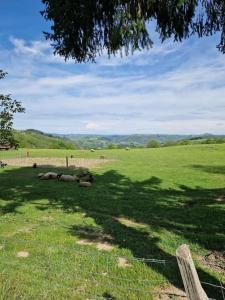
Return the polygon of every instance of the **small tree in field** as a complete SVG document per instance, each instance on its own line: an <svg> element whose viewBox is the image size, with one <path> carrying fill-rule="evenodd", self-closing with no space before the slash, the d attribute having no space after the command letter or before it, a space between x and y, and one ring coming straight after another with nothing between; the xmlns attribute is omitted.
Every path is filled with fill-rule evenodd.
<svg viewBox="0 0 225 300"><path fill-rule="evenodd" d="M155 140L150 140L147 144L147 148L156 148L160 147L160 144Z"/></svg>
<svg viewBox="0 0 225 300"><path fill-rule="evenodd" d="M14 146L18 143L17 142L14 138L13 133L13 127L12 129L13 123L13 118L15 113L20 113L25 112L25 110L22 105L21 102L12 99L10 94L6 95L0 94L0 144ZM8 73L6 73L1 70L0 71L0 79L3 79L6 75Z"/></svg>

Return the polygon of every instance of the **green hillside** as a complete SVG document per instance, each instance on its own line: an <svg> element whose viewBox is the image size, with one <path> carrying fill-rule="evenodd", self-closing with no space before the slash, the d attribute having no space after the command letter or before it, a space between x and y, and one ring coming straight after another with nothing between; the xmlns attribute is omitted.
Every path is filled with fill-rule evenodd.
<svg viewBox="0 0 225 300"><path fill-rule="evenodd" d="M24 148L28 148L55 149L76 149L76 146L74 142L65 138L58 137L54 137L50 135L37 130L30 129L30 130L23 131L19 131L15 130L14 133L15 138L19 143L19 147Z"/></svg>
<svg viewBox="0 0 225 300"><path fill-rule="evenodd" d="M69 139L76 142L79 147L84 149L95 148L102 148L100 149L110 148L111 145L115 145L119 148L130 147L145 147L149 140L154 139L161 143L169 141L177 141L186 138L188 139L194 136L190 135L177 135L155 134L143 134L121 135L105 135L83 134L68 134L62 135L58 134L54 134L54 136L58 136Z"/></svg>
<svg viewBox="0 0 225 300"><path fill-rule="evenodd" d="M213 135L208 133L200 135L180 135L158 134L142 134L120 135L106 135L84 134L67 134L63 135L59 134L54 134L54 136L60 137L67 138L73 141L82 149L99 148L104 149L109 148L113 148L112 145L118 148L133 147L138 147L136 148L146 147L147 143L151 140L155 140L161 145L170 146L181 143L181 144L187 141L191 144L198 144L205 143L209 144L214 143L223 143L225 136L223 135Z"/></svg>

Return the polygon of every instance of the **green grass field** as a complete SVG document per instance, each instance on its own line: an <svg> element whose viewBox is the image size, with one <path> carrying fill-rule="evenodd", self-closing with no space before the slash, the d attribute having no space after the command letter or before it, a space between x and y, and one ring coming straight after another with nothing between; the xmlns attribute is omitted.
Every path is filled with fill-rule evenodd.
<svg viewBox="0 0 225 300"><path fill-rule="evenodd" d="M201 281L212 283L218 285L225 279L223 268L204 264L203 257L212 252L224 254L225 245L225 145L190 145L155 149L113 150L100 150L95 152L72 150L28 150L31 157L62 157L73 155L78 158L98 158L101 154L114 160L92 170L95 175L95 182L92 188L79 188L77 184L53 181L41 181L36 176L40 169L7 167L0 170L0 299L147 299L158 299L157 294L170 284L180 287L181 281L175 257L176 248L183 243L190 245ZM26 149L16 151L0 152L0 159L24 156ZM215 299L222 299L221 290L208 286L204 286L209 296ZM99 245L113 246L110 252L100 248ZM22 250L29 257L17 257ZM120 265L121 257L125 257L125 265ZM165 260L165 263L155 262L150 259ZM71 169L64 171L73 174ZM146 258L143 261L135 258Z"/></svg>

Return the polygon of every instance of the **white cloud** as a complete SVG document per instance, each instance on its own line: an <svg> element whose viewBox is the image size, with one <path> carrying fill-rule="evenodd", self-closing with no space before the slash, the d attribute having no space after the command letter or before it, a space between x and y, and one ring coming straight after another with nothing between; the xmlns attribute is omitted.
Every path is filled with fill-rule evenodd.
<svg viewBox="0 0 225 300"><path fill-rule="evenodd" d="M22 39L16 38L12 36L11 38L10 36L10 41L13 47L13 51L19 56L24 57L28 60L30 59L33 60L35 59L40 61L41 62L48 63L67 64L74 63L70 60L69 59L66 63L63 58L58 55L54 55L53 52L52 48L49 42L45 41L33 41L29 42L29 43Z"/></svg>
<svg viewBox="0 0 225 300"><path fill-rule="evenodd" d="M128 56L119 54L115 56L114 55L108 56L106 50L100 58L97 58L97 64L100 66L114 67L124 65L128 65L130 64L138 66L154 65L155 62L158 61L159 56L165 56L174 52L178 51L178 50L180 46L179 44L175 44L170 41L163 44L158 44L154 45L151 49L147 50L137 51L132 55L128 55Z"/></svg>
<svg viewBox="0 0 225 300"><path fill-rule="evenodd" d="M28 111L25 115L17 116L15 124L17 128L35 128L51 132L75 132L132 133L142 132L187 133L200 133L206 132L225 133L224 103L225 87L224 81L225 75L225 63L224 58L213 50L204 53L192 51L193 47L179 44L178 48L175 44L159 45L148 52L141 52L123 59L116 57L109 61L112 65L107 64L104 57L95 64L80 65L64 64L61 58L54 57L49 44L43 41L33 41L29 42L16 38L11 38L13 50L0 49L1 55L5 59L0 59L3 68L10 71L8 78L0 82L1 91L5 93L12 93L14 97L22 100ZM185 60L183 56L186 52Z"/></svg>
<svg viewBox="0 0 225 300"><path fill-rule="evenodd" d="M96 123L92 122L88 122L85 126L86 129L91 130L95 130L99 129L99 125Z"/></svg>
<svg viewBox="0 0 225 300"><path fill-rule="evenodd" d="M50 49L50 47L49 43L41 41L32 41L28 46L25 40L16 38L15 37L11 37L10 40L12 44L14 47L14 51L18 54L22 54L39 55L43 55L43 54L45 51Z"/></svg>

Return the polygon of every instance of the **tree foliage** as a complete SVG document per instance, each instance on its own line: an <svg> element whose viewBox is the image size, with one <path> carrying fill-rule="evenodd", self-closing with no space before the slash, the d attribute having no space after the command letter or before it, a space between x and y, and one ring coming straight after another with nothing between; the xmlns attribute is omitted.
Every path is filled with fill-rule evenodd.
<svg viewBox="0 0 225 300"><path fill-rule="evenodd" d="M10 94L6 95L0 94L0 144L8 144L12 146L13 146L17 143L16 142L13 135L13 127L12 129L13 123L13 118L15 113L21 113L25 111L25 110L22 106L21 102L12 99ZM7 73L6 73L1 70L0 71L0 79L3 79Z"/></svg>
<svg viewBox="0 0 225 300"><path fill-rule="evenodd" d="M46 38L51 41L54 48L54 53L63 56L66 60L71 58L78 62L82 62L93 61L106 50L109 56L118 52L123 52L127 55L138 49L149 49L153 44L151 37L151 33L148 24L153 24L162 42L171 37L176 41L181 41L195 34L199 37L212 35L218 32L222 35L217 48L225 54L225 0L110 0L41 0L45 6L41 13L46 20L50 20L52 25L50 32L45 32Z"/></svg>
<svg viewBox="0 0 225 300"><path fill-rule="evenodd" d="M158 141L154 140L150 140L147 144L147 148L159 148L160 147L160 143Z"/></svg>

